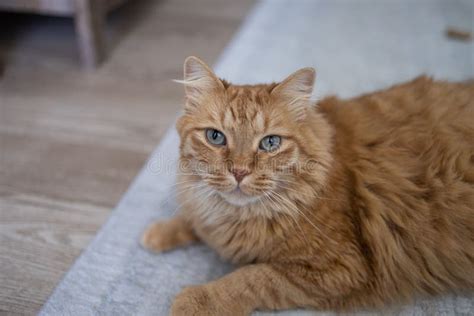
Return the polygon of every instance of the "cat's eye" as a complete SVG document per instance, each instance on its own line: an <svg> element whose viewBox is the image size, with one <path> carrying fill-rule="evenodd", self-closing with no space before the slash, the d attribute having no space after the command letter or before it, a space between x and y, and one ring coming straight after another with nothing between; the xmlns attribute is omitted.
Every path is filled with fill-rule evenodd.
<svg viewBox="0 0 474 316"><path fill-rule="evenodd" d="M221 146L226 145L226 140L225 135L221 132L215 129L206 129L205 134L206 132L206 137L209 143L210 143L217 146Z"/></svg>
<svg viewBox="0 0 474 316"><path fill-rule="evenodd" d="M269 152L273 151L279 148L281 144L281 137L276 135L270 135L265 137L260 141L259 148L262 150Z"/></svg>

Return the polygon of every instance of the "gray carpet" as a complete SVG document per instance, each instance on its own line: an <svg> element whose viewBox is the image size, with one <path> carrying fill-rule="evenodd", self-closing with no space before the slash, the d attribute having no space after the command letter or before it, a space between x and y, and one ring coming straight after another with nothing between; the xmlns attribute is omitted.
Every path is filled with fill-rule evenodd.
<svg viewBox="0 0 474 316"><path fill-rule="evenodd" d="M470 1L437 1L323 0L319 1L289 0L268 0L258 3L222 56L216 68L218 74L236 83L250 83L278 80L301 66L314 66L317 70L316 96L320 97L330 93L346 97L384 87L425 73L441 79L460 80L474 77L474 43L449 40L443 35L446 26L454 26L474 32L474 3ZM150 254L139 247L138 242L141 232L151 221L170 217L176 208L173 192L178 143L176 131L171 128L94 240L75 263L42 309L40 315L167 315L173 297L186 285L203 283L230 271L232 267L220 261L212 251L203 244L160 255ZM470 295L450 297L417 301L415 305L391 308L378 313L403 315L466 314L474 315L474 301ZM282 314L307 314L311 312L296 311Z"/></svg>

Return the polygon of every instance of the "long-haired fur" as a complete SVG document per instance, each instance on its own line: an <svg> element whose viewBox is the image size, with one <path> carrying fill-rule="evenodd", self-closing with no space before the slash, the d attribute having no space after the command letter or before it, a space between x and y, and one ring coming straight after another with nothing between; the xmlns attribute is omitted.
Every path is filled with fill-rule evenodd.
<svg viewBox="0 0 474 316"><path fill-rule="evenodd" d="M223 257L243 266L227 276L202 286L188 288L177 297L172 309L174 315L203 314L224 315L228 314L245 315L256 309L282 309L298 307L344 310L375 307L409 300L417 296L474 288L474 84L442 82L423 77L384 90L347 100L330 97L314 104L309 100L314 81L314 70L305 67L278 84L237 86L217 78L209 67L193 56L185 61L186 107L176 126L181 137L178 194L181 207L180 214L169 222L154 224L143 236L143 244L153 250L162 251L197 240L205 241ZM268 135L278 135L282 139L280 148L273 152L259 151L259 140ZM228 141L222 146L210 145L205 132L209 128L221 131ZM249 174L239 183L231 173L236 168L245 170Z"/></svg>

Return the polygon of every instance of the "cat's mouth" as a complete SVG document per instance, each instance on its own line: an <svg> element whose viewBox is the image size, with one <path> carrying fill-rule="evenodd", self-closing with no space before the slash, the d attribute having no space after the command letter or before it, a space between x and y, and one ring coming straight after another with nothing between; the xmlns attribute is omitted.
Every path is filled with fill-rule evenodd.
<svg viewBox="0 0 474 316"><path fill-rule="evenodd" d="M244 206L248 204L253 203L259 200L261 198L260 197L247 194L238 186L235 189L229 192L219 192L220 194L228 203L239 206Z"/></svg>

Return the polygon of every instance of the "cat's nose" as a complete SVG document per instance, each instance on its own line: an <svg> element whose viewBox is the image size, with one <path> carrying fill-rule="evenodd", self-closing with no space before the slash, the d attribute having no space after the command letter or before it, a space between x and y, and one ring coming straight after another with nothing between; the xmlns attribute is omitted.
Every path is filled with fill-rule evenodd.
<svg viewBox="0 0 474 316"><path fill-rule="evenodd" d="M232 169L232 171L231 171L234 176L236 180L236 181L240 183L246 175L247 176L250 172L248 170L244 169L240 169L236 168L237 169Z"/></svg>

